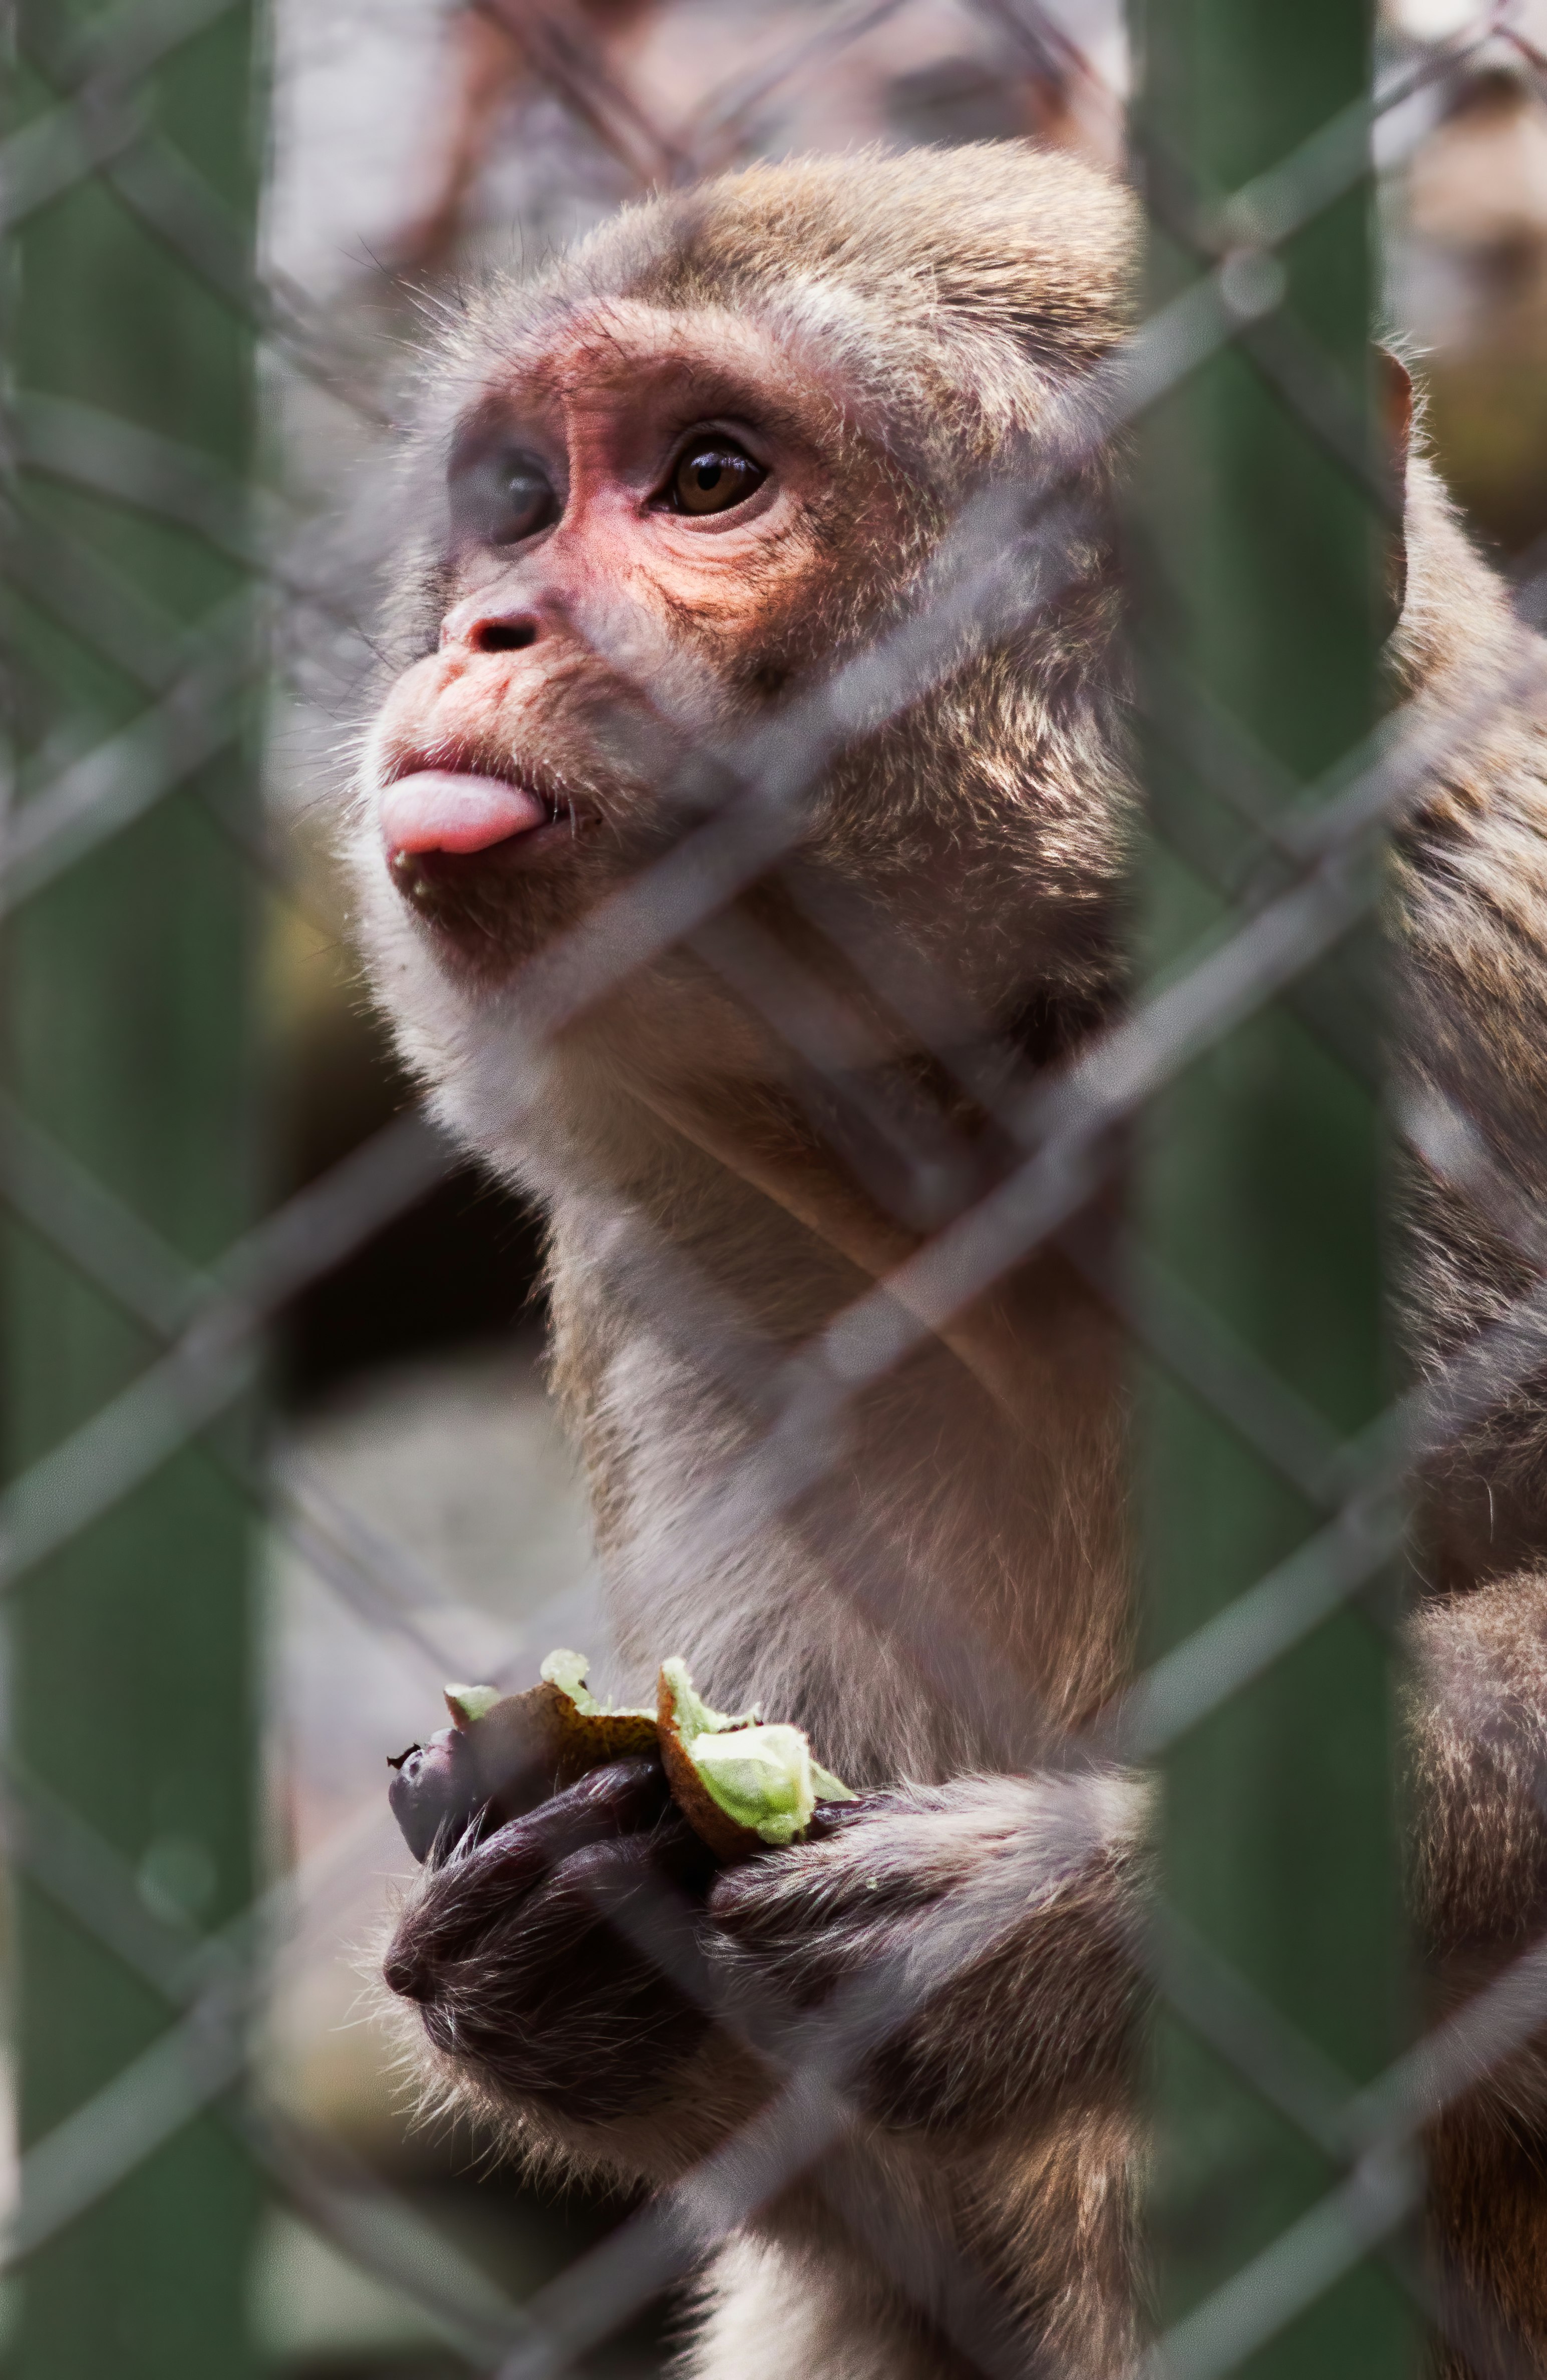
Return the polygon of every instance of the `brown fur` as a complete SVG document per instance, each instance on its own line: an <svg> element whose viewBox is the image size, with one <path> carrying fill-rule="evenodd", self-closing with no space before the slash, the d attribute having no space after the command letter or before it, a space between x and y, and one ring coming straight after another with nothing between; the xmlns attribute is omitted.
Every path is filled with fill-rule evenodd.
<svg viewBox="0 0 1547 2380"><path fill-rule="evenodd" d="M1010 1162L991 1111L1118 1009L1129 777L1104 459L1081 467L1087 514L1042 613L963 654L885 728L856 735L823 774L796 852L723 937L652 958L569 1027L535 1082L520 1052L537 1013L518 962L556 943L672 840L693 747L737 738L899 618L951 517L986 473L1067 448L1086 374L1124 328L1134 245L1129 201L1074 163L1012 149L770 167L628 212L536 287L477 297L434 369L409 494L439 471L452 420L623 400L678 346L707 386L726 357L798 421L789 531L716 579L705 548L586 576L582 520L473 576L429 532L396 605L403 675L368 755L358 878L378 989L443 1115L549 1207L556 1386L585 1452L618 1638L635 1694L675 1650L715 1702L804 1721L865 1799L846 1824L705 1884L647 1779L636 1807L585 1787L429 1875L396 1945L444 2074L525 2142L608 2171L670 2182L768 2105L792 2026L868 1976L911 1973L957 1911L1000 1912L971 1971L899 1996L895 2022L844 2070L855 2128L720 2254L689 2364L707 2380L933 2380L968 2369L962 2270L1024 2354L1093 2376L1127 2373L1136 2353L1130 2060L1142 1987L1128 1949L1142 1895L1143 1788L1100 1768L1062 1773L1072 1735L1123 1683L1130 1663L1120 1334L1062 1257L1046 1252L859 1393L827 1425L800 1491L747 1520L723 1495L767 1443L805 1349L926 1227L927 1193L888 1211L888 1164L732 974L757 933L792 982L850 1002L848 1076L879 1114L949 1149L960 1204ZM1432 1366L1536 1281L1547 1087L1547 746L1541 662L1418 457L1409 474L1408 583L1392 666L1419 709L1470 723L1399 840L1404 1089L1459 1099L1477 1135L1466 1164L1415 1160L1408 1183L1410 1342ZM1418 1626L1416 1905L1444 2004L1457 2005L1533 1935L1547 1878L1547 1539L1546 1339L1512 1390L1432 1470L1435 1588ZM1536 2053L1521 2049L1435 2130L1435 2230L1460 2337L1547 2338ZM514 754L586 818L570 866L540 879L452 868L417 917L389 885L369 812L381 772L418 761L498 769ZM537 659L434 648L440 621L469 601L536 605ZM665 1880L695 1911L670 1987L630 1949ZM971 1072L974 1017L1021 1058L994 1087ZM919 1056L923 1038L961 1050L968 1081Z"/></svg>

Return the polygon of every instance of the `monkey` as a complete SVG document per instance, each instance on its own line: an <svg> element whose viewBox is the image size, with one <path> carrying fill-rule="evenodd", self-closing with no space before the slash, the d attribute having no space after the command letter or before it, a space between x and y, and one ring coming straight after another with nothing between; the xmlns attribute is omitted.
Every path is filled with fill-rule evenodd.
<svg viewBox="0 0 1547 2380"><path fill-rule="evenodd" d="M917 1254L1013 1168L1015 1104L1063 1081L1130 1001L1128 892L1140 795L1124 644L1118 445L1091 432L1091 390L1135 320L1139 224L1118 182L1073 158L1008 144L766 164L631 207L529 283L475 289L432 356L398 494L412 527L387 609L387 681L364 742L347 841L374 994L441 1119L545 1209L553 1383L584 1462L622 1688L635 1700L676 1651L715 1704L795 1720L856 1794L791 1847L719 1870L704 1859L648 1759L622 1762L431 1859L405 1904L383 1964L435 2086L560 2168L667 2189L743 2135L772 2159L713 2240L683 2367L699 2380L933 2380L987 2370L1126 2375L1144 2351L1143 1910L1154 1887L1151 1784L1101 1744L1135 1664L1124 1324L1088 1271L1053 1240L945 1311L918 1287ZM1395 695L1432 722L1465 716L1394 835L1395 1071L1404 1113L1459 1103L1462 1159L1431 1131L1405 1174L1403 1316L1419 1376L1437 1375L1539 1283L1547 1080L1547 655L1467 538L1417 437L1405 468L1405 563L1386 663ZM1529 1945L1547 1911L1547 1575L1540 1328L1526 1318L1508 1374L1430 1466L1410 1698L1412 1909L1440 2010L1460 2008ZM1547 2354L1543 2071L1534 2035L1470 2080L1432 2128L1432 2232L1447 2374ZM904 699L866 710L877 658L917 663L916 625L995 490L1041 468L1079 493L1036 597L903 676ZM823 2070L841 2118L780 2164L780 2078L845 2010L852 2036ZM805 774L780 801L746 792L767 755L799 749ZM1111 1196L1095 1179L1081 1228L1111 1229Z"/></svg>

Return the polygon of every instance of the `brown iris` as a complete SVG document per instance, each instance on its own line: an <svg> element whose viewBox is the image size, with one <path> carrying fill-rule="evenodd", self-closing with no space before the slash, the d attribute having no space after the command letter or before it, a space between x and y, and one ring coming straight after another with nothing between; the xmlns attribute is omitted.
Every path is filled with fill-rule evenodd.
<svg viewBox="0 0 1547 2380"><path fill-rule="evenodd" d="M688 446L676 466L670 490L674 509L697 516L722 512L746 500L762 483L767 475L763 468L731 441L723 439L698 439Z"/></svg>

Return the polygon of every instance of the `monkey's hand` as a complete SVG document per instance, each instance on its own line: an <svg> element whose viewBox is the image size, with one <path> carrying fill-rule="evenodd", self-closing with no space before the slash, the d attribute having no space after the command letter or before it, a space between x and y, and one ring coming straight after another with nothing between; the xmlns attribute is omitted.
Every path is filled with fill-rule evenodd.
<svg viewBox="0 0 1547 2380"><path fill-rule="evenodd" d="M633 1945L659 1912L691 1925L715 1870L713 1858L671 1804L659 1760L639 1756L598 1768L535 1810L426 1867L396 1928L382 1971L392 1991L417 2005L429 2044L474 2095L508 2111L533 2108L582 2123L614 2120L647 2100L691 2051L707 2023L702 2009Z"/></svg>
<svg viewBox="0 0 1547 2380"><path fill-rule="evenodd" d="M776 2059L820 2049L828 2074L882 2125L990 2129L1049 2109L1068 2092L1087 2098L1123 2085L1144 1988L1133 1954L1133 1931L1143 1879L1147 1790L1142 1781L1109 1768L1016 1778L966 1778L939 1788L902 1789L819 1812L820 1838L721 1872L710 1892L707 1946L730 2010Z"/></svg>
<svg viewBox="0 0 1547 2380"><path fill-rule="evenodd" d="M614 1764L427 1870L401 1919L383 1969L391 1989L416 2004L445 2074L535 2136L634 2175L666 2180L748 2118L789 2063L817 2051L832 2078L876 2123L973 2131L1121 2085L1140 1987L1130 1948L1144 1811L1143 1787L1112 1771L959 1780L944 1787L897 1790L820 1810L808 1840L720 1871L669 1802L658 1763L641 1758Z"/></svg>

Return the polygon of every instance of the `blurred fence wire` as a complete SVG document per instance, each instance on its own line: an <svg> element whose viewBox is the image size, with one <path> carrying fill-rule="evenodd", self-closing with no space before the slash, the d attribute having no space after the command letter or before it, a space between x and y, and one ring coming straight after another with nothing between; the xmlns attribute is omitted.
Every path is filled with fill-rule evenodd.
<svg viewBox="0 0 1547 2380"><path fill-rule="evenodd" d="M245 0L18 1L0 217L6 236L10 801L1 847L7 1087L0 1097L9 1482L0 1499L0 1582L12 1611L6 1852L15 1882L19 2185L5 2243L21 2279L6 2354L28 2380L254 2369L244 2280L260 2187L417 2299L469 2372L546 2380L585 2361L796 2174L816 2171L837 2212L985 2374L1030 2367L988 2283L912 2229L868 2165L851 2086L910 2010L988 1953L1012 1921L1025 1881L961 1891L904 1960L859 1977L816 2013L721 2004L681 1907L635 1896L613 1922L726 2024L747 2033L782 2079L743 2131L517 2306L320 2127L267 2105L250 2070L269 1959L357 1858L376 1803L287 1874L254 1877L253 1515L263 1512L355 1610L422 1659L428 1694L447 1667L433 1583L303 1476L269 1475L256 1411L273 1317L441 1181L453 1159L429 1123L409 1111L273 1211L260 1212L255 1009L259 887L287 880L257 793L261 689L366 600L268 478L256 404L270 363L352 410L373 436L393 409L318 304L256 263L265 40ZM1079 429L967 512L937 557L926 602L884 640L731 749L703 747L690 806L700 822L526 972L509 1078L513 1108L540 1097L545 1044L604 989L688 941L843 1099L863 1064L863 1026L730 908L801 834L806 804L845 739L898 714L1062 586L1082 440L1136 441L1151 559L1181 552L1193 617L1258 604L1315 723L1299 749L1275 741L1206 636L1187 651L1165 625L1174 608L1153 580L1140 613L1157 824L1151 978L1130 1011L1050 1085L1017 1069L956 995L858 934L848 945L946 1070L971 1070L1016 1162L985 1196L964 1150L912 1146L884 1120L896 1237L873 1282L814 1342L747 1377L745 1348L713 1291L663 1246L635 1292L695 1363L731 1368L762 1421L755 1445L681 1520L725 1560L840 1459L842 1414L1037 1245L1098 1267L1068 1227L1130 1160L1133 1123L1160 1153L1121 1279L1101 1273L1158 1384L1150 1664L1082 1753L1166 1767L1167 1905L1140 1946L1164 2007L1158 2236L1168 2277L1148 2370L1192 2380L1292 2342L1274 2371L1408 2368L1410 2301L1483 2373L1515 2370L1447 2290L1442 2314L1411 2250L1422 2124L1547 2017L1541 1944L1414 2046L1389 2018L1400 1942L1377 1583L1399 1555L1414 1467L1538 1366L1547 1324L1541 1218L1522 1212L1463 1112L1442 1103L1395 1119L1432 1171L1490 1206L1538 1285L1440 1372L1394 1398L1382 1388L1381 1287L1373 1255L1379 1049L1330 971L1372 931L1380 843L1507 690L1480 686L1477 714L1376 716L1372 614L1336 613L1309 635L1270 587L1266 532L1168 518L1166 456L1235 407L1237 501L1288 475L1329 525L1327 584L1357 589L1385 492L1358 388L1374 265L1337 313L1322 305L1326 237L1361 249L1377 146L1384 171L1423 136L1425 98L1504 45L1547 106L1547 66L1505 9L1390 57L1372 88L1370 27L1357 7L1322 4L1296 16L1291 72L1263 14L1154 0L1134 18L1142 71L1132 141L1155 224L1147 318L1083 395ZM835 5L759 42L755 57L667 125L612 60L582 10L477 0L622 190L677 184L754 154L776 103L834 74L901 1ZM1263 1354L1251 1286L1265 1270L1304 1293L1314 1253L1279 1214L1237 1199L1237 1305L1199 1293L1190 1220L1218 1229L1234 1133L1297 1134L1363 1214L1337 1270L1327 1363L1364 1382L1346 1425L1311 1378ZM1296 1774L1307 1841L1359 1839L1323 1910L1264 1922L1250 1890L1287 1711L1328 1695L1369 1749L1356 1808L1331 1767ZM1058 103L1116 112L1120 99L1037 0L976 7L1047 127ZM1286 1062L1249 1118L1209 1066L1267 1018L1308 1014L1336 1057ZM908 1646L947 1697L1008 1697L990 1656L965 1633ZM1200 2243L1182 2203L1259 2152L1275 2179ZM1229 1514L1223 1548L1201 1559L1183 1506L1202 1495ZM1334 1062L1362 1084L1360 1117L1333 1121L1316 1069ZM1211 805L1231 814L1228 863L1200 906ZM1199 50L1239 115L1223 131L1198 99ZM1007 1707L1003 1733L1030 1742L1029 1717Z"/></svg>

